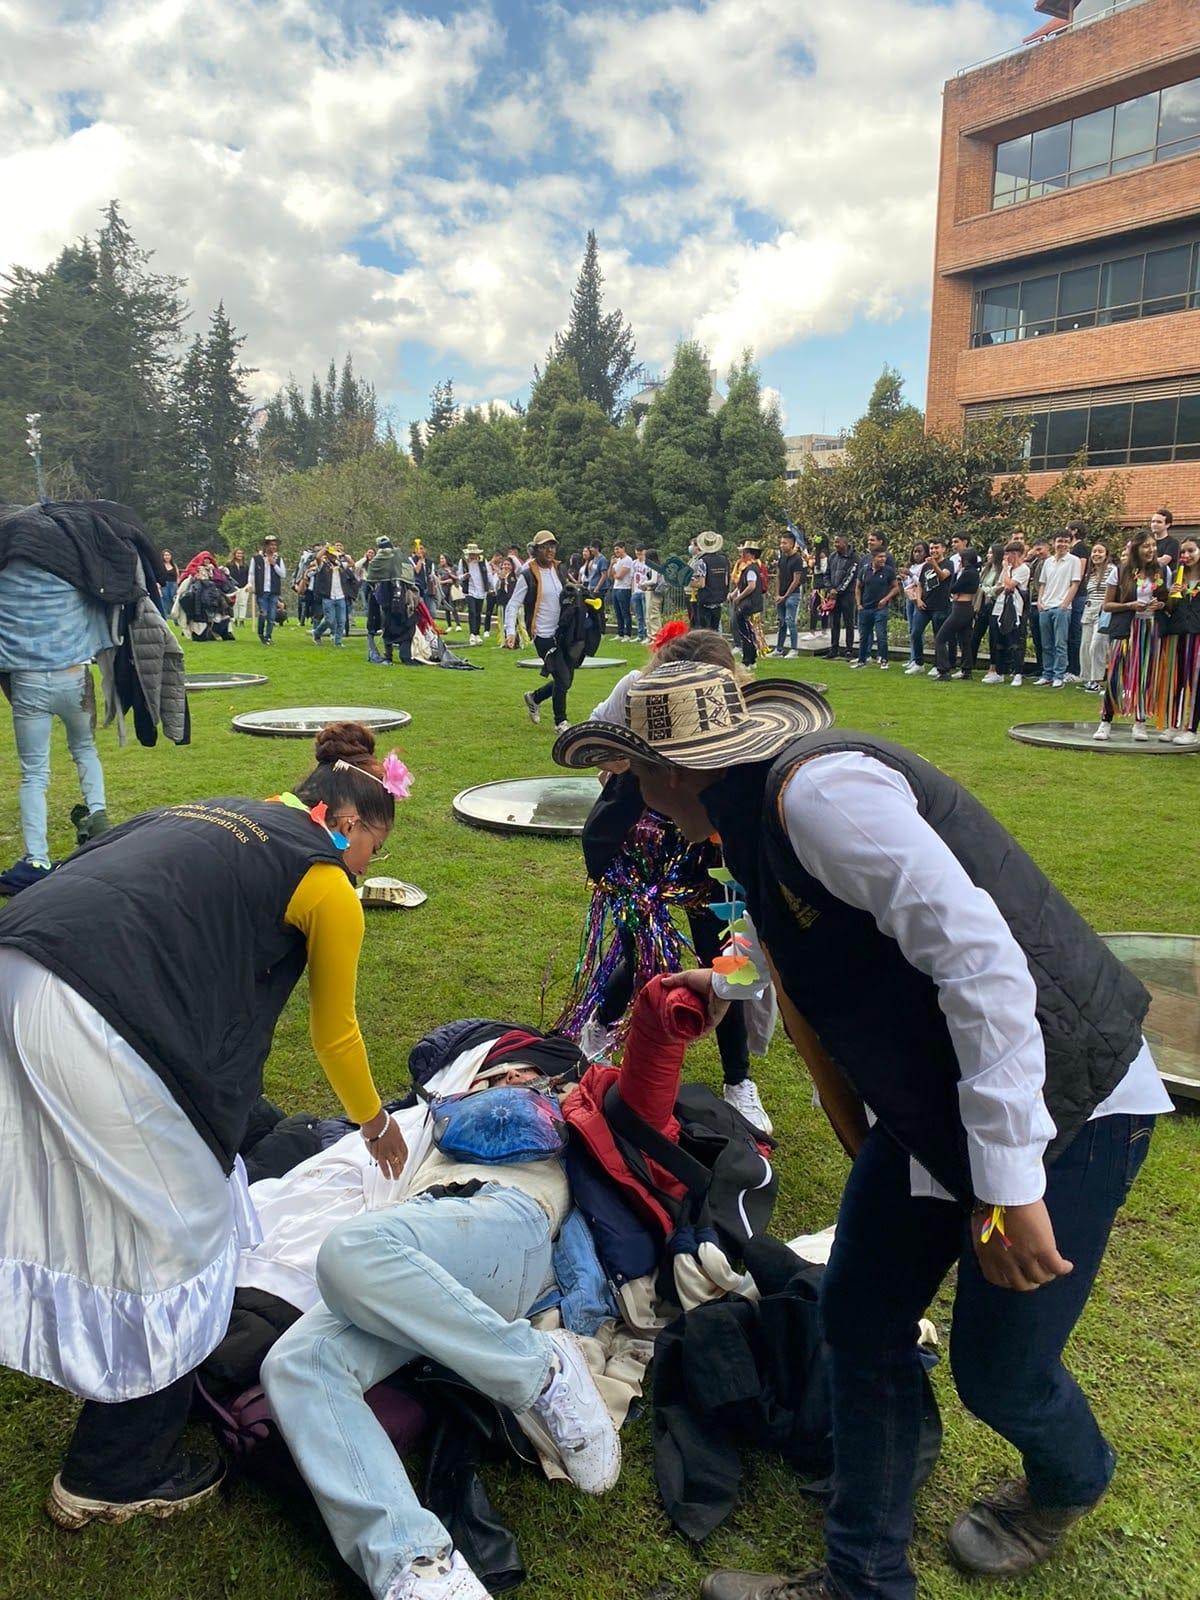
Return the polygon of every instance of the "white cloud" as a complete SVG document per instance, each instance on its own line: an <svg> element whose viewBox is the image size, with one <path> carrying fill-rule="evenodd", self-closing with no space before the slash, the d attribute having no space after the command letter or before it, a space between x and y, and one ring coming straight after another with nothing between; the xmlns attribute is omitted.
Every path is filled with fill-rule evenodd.
<svg viewBox="0 0 1200 1600"><path fill-rule="evenodd" d="M701 337L721 370L749 344L763 355L811 334L837 332L859 317L885 321L927 296L942 78L1004 42L1001 22L982 0L857 0L722 0L634 9L594 2L581 14L546 8L535 39L505 40L503 5L485 0L445 21L394 6L355 28L322 0L94 0L8 0L0 6L0 151L0 264L40 264L95 221L114 195L160 268L185 276L198 315L223 298L241 331L262 391L351 347L360 370L389 390L404 389L397 354L405 340L423 343L446 372L467 371L464 400L516 393L564 317L587 226L598 227L609 294L633 322L644 360L661 367L679 336ZM395 269L358 260L356 244L367 232L397 253Z"/></svg>

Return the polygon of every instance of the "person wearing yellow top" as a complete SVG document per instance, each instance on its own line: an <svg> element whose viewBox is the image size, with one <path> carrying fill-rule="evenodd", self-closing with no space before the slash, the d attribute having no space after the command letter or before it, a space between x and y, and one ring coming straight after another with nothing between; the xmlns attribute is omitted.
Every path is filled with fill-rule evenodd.
<svg viewBox="0 0 1200 1600"><path fill-rule="evenodd" d="M355 980L365 924L353 883L388 837L409 775L393 755L377 761L369 729L340 722L317 734L315 767L294 792L267 802L236 797L186 803L143 814L102 836L12 902L0 918L0 1280L0 1363L63 1387L86 1401L46 1509L61 1527L173 1514L215 1493L221 1467L181 1450L196 1369L227 1330L238 1252L257 1235L239 1149L283 1006L307 967L311 1042L330 1084L387 1176L399 1176L407 1154L402 1134L381 1104L356 1016Z"/></svg>

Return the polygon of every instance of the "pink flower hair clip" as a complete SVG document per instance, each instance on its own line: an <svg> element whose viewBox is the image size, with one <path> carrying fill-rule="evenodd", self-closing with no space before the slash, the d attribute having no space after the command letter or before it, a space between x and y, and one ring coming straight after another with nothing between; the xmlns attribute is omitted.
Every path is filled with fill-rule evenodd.
<svg viewBox="0 0 1200 1600"><path fill-rule="evenodd" d="M405 800L409 798L413 779L411 771L399 757L397 751L393 748L383 760L384 777L380 778L362 768L344 760L339 760L334 763L334 770L354 771L381 785L394 799Z"/></svg>

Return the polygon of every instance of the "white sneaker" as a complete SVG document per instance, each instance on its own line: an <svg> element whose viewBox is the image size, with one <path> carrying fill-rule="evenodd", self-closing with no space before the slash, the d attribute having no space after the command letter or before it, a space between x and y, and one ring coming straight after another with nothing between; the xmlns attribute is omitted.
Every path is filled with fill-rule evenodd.
<svg viewBox="0 0 1200 1600"><path fill-rule="evenodd" d="M556 733L560 734L568 730L572 726L568 720L564 720L555 724L555 729Z"/></svg>
<svg viewBox="0 0 1200 1600"><path fill-rule="evenodd" d="M965 670L960 670L952 674L953 678L959 681L964 681L967 679L968 675Z"/></svg>
<svg viewBox="0 0 1200 1600"><path fill-rule="evenodd" d="M1011 680L1011 687L1020 687L1023 683L1023 678L1021 674L1015 674Z"/></svg>
<svg viewBox="0 0 1200 1600"><path fill-rule="evenodd" d="M740 1113L745 1119L761 1132L770 1135L773 1131L773 1125L763 1105L755 1082L749 1078L738 1083L725 1085L723 1091L723 1100Z"/></svg>
<svg viewBox="0 0 1200 1600"><path fill-rule="evenodd" d="M621 1450L618 1435L576 1339L564 1330L554 1330L545 1335L555 1348L555 1363L548 1384L529 1410L546 1431L572 1483L583 1492L600 1496L615 1485L620 1472Z"/></svg>
<svg viewBox="0 0 1200 1600"><path fill-rule="evenodd" d="M856 670L865 666L866 662L860 659L856 659L850 662L851 670Z"/></svg>
<svg viewBox="0 0 1200 1600"><path fill-rule="evenodd" d="M1200 741L1200 737L1195 733L1190 731L1184 731L1177 734L1174 740L1176 747L1193 747Z"/></svg>
<svg viewBox="0 0 1200 1600"><path fill-rule="evenodd" d="M985 684L994 684L1003 682L1003 678L993 669L989 669L988 673L984 675L981 681Z"/></svg>
<svg viewBox="0 0 1200 1600"><path fill-rule="evenodd" d="M1098 726L1092 736L1095 741L1102 742L1109 740L1111 737L1111 724L1107 722L1102 721Z"/></svg>
<svg viewBox="0 0 1200 1600"><path fill-rule="evenodd" d="M916 662L911 661L903 668L905 675L911 675L922 672L922 668L920 664Z"/></svg>
<svg viewBox="0 0 1200 1600"><path fill-rule="evenodd" d="M1051 687L1054 689L1062 689L1065 685L1065 680L1059 679L1052 680Z"/></svg>
<svg viewBox="0 0 1200 1600"><path fill-rule="evenodd" d="M813 631L808 631L801 634L800 637L806 640L811 640L818 636Z"/></svg>
<svg viewBox="0 0 1200 1600"><path fill-rule="evenodd" d="M479 636L475 634L470 634L468 642L469 644L475 646L479 645L481 641Z"/></svg>
<svg viewBox="0 0 1200 1600"><path fill-rule="evenodd" d="M791 649L786 652L783 659L799 659L800 652L796 649Z"/></svg>
<svg viewBox="0 0 1200 1600"><path fill-rule="evenodd" d="M1165 744L1170 744L1175 742L1176 735L1174 730L1167 729L1158 734L1158 741Z"/></svg>
<svg viewBox="0 0 1200 1600"><path fill-rule="evenodd" d="M880 659L878 663L880 670L888 670L890 665L889 661L886 659Z"/></svg>
<svg viewBox="0 0 1200 1600"><path fill-rule="evenodd" d="M1134 721L1131 731L1132 739L1137 742L1148 742L1149 738L1149 734L1145 722Z"/></svg>
<svg viewBox="0 0 1200 1600"><path fill-rule="evenodd" d="M927 673L927 677L933 678L939 676L939 669L935 666L929 669Z"/></svg>
<svg viewBox="0 0 1200 1600"><path fill-rule="evenodd" d="M1066 673L1063 681L1070 684L1075 684L1082 681L1080 675L1068 672Z"/></svg>
<svg viewBox="0 0 1200 1600"><path fill-rule="evenodd" d="M1042 676L1034 680L1034 686L1051 686L1052 680L1048 677Z"/></svg>
<svg viewBox="0 0 1200 1600"><path fill-rule="evenodd" d="M411 1563L387 1589L386 1600L491 1600L490 1593L483 1586L458 1551L454 1549L448 1558L419 1560Z"/></svg>
<svg viewBox="0 0 1200 1600"><path fill-rule="evenodd" d="M541 718L540 703L534 698L534 693L530 691L525 693L523 697L531 722L539 725Z"/></svg>

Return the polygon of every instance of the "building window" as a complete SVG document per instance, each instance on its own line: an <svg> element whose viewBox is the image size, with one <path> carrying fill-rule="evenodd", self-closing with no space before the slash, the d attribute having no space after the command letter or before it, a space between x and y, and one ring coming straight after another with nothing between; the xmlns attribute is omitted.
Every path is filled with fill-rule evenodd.
<svg viewBox="0 0 1200 1600"><path fill-rule="evenodd" d="M1031 471L1064 470L1085 451L1088 466L1121 467L1200 460L1200 375L1163 384L1148 384L1037 399L1024 406L1010 401L1002 408L1004 414L1028 416L1029 428L1022 464ZM968 420L996 414L996 406L983 404L967 407Z"/></svg>
<svg viewBox="0 0 1200 1600"><path fill-rule="evenodd" d="M1196 79L1000 143L996 148L992 208L998 208L1200 150L1200 79Z"/></svg>
<svg viewBox="0 0 1200 1600"><path fill-rule="evenodd" d="M1154 249L1075 264L1048 273L1043 269L1035 276L976 290L971 344L977 348L1191 309L1200 309L1200 240L1200 235Z"/></svg>

